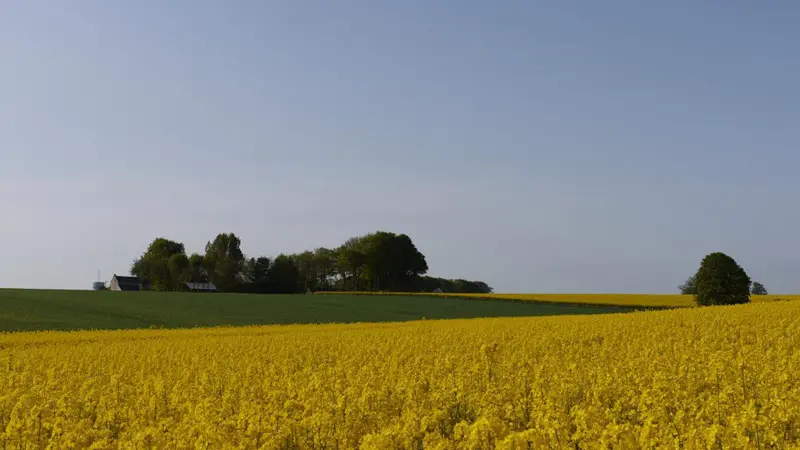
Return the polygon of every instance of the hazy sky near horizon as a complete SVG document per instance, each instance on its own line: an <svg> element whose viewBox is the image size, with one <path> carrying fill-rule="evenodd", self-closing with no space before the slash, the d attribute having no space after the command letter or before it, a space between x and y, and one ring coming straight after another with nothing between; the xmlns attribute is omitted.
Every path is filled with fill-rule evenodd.
<svg viewBox="0 0 800 450"><path fill-rule="evenodd" d="M1 2L0 15L0 287L89 288L99 268L104 279L127 270L156 235L184 242L189 252L198 251L219 232L236 232L251 257L337 245L348 238L378 229L409 234L428 259L431 275L485 280L499 292L673 292L710 251L728 252L773 293L800 292L800 207L800 2L666 2L394 1L163 1Z"/></svg>

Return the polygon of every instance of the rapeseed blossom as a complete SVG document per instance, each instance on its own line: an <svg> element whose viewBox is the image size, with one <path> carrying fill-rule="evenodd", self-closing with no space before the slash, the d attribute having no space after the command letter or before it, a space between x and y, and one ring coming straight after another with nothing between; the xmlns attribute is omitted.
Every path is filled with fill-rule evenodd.
<svg viewBox="0 0 800 450"><path fill-rule="evenodd" d="M199 329L14 333L0 335L0 448L225 448L301 449L343 448L521 449L536 448L798 448L800 434L800 301L608 315L426 321L381 324L307 325Z"/></svg>

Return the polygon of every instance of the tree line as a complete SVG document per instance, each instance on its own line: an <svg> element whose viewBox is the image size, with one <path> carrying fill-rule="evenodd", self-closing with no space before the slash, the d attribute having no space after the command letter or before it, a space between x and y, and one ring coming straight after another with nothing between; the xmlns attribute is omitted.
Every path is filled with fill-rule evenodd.
<svg viewBox="0 0 800 450"><path fill-rule="evenodd" d="M164 291L182 290L187 282L212 283L221 291L251 293L295 293L313 291L381 291L414 292L490 293L493 289L484 282L459 279L445 279L425 275L429 269L424 255L418 250L408 235L382 231L350 238L337 248L318 248L295 254L281 254L273 258L265 256L246 257L241 248L241 240L233 233L221 233L206 244L204 254L195 253L187 255L184 244L162 237L155 238L142 255L134 260L130 272L149 285L149 290Z"/></svg>

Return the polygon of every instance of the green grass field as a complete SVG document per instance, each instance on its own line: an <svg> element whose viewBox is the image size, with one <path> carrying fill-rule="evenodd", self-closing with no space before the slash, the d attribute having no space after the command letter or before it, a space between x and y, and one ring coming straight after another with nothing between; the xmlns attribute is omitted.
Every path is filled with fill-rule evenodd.
<svg viewBox="0 0 800 450"><path fill-rule="evenodd" d="M266 295L140 292L113 292L0 289L0 331L147 328L151 327L184 328L201 326L347 322L379 322L430 319L611 313L629 311L623 308L532 304L501 301L413 296L297 295Z"/></svg>

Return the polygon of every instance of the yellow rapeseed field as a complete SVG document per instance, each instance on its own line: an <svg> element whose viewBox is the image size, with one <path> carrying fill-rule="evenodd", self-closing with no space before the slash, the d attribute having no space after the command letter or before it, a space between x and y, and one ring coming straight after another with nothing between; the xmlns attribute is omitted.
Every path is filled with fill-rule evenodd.
<svg viewBox="0 0 800 450"><path fill-rule="evenodd" d="M540 294L508 293L486 294L414 293L379 292L358 292L352 294L363 295L403 295L434 296L468 298L493 299L550 303L607 306L615 306L651 308L669 308L695 306L694 296L677 294ZM800 295L754 295L750 297L752 302L770 302L778 300L800 300ZM335 294L338 292L320 292L317 294Z"/></svg>
<svg viewBox="0 0 800 450"><path fill-rule="evenodd" d="M800 301L608 315L430 321L382 324L316 325L178 330L0 334L0 448L254 448L277 449L304 448L426 449L555 448L800 448Z"/></svg>

